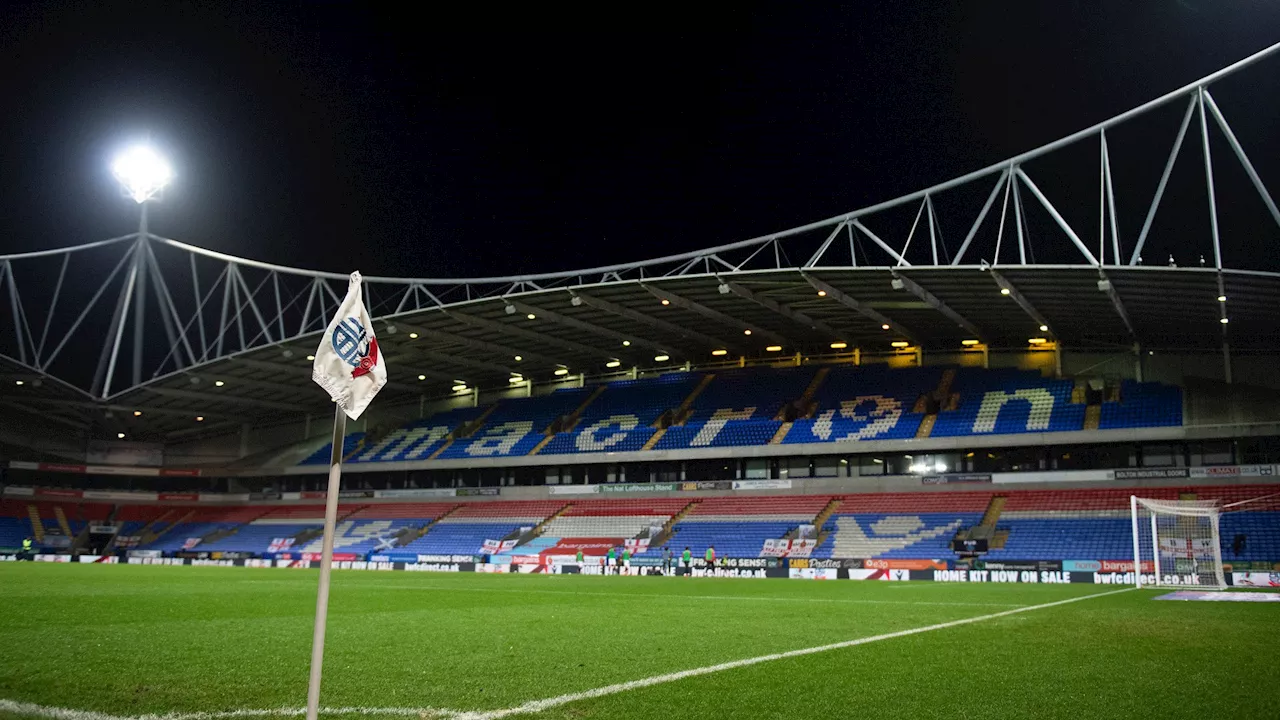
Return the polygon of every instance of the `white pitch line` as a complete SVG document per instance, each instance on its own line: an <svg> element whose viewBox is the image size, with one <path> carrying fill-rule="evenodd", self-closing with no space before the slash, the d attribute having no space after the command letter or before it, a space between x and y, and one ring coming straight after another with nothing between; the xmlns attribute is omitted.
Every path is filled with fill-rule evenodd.
<svg viewBox="0 0 1280 720"><path fill-rule="evenodd" d="M514 707L490 711L463 711L435 708L326 707L319 710L321 715L351 715L416 717L426 720L437 718L444 720L496 720L514 715L534 713L581 700L595 698L776 660L808 655L975 623L1012 615L1131 591L1136 588L1125 588L1035 605L1018 607L1000 612L819 646L765 655L680 671L524 703ZM246 709L242 710L122 716L99 712L64 708L0 699L0 711L52 720L233 720L237 718L297 717L305 715L305 708ZM616 595L642 596L631 593L612 593ZM728 599L745 599L740 596L724 596Z"/></svg>
<svg viewBox="0 0 1280 720"><path fill-rule="evenodd" d="M814 647L748 658L704 667L680 671L525 703L515 707L492 711L462 713L455 716L455 720L496 720L514 715L533 713L581 700L595 698L689 678L777 660L819 653L965 625L1031 611L1053 607L1130 591L1135 588L1127 588L1035 605L1027 606L985 615Z"/></svg>

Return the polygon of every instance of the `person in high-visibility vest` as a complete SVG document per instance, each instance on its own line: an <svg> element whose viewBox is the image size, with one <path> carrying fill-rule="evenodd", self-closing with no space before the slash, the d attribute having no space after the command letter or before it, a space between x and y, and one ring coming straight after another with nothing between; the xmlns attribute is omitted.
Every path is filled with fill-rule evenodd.
<svg viewBox="0 0 1280 720"><path fill-rule="evenodd" d="M578 565L581 566L584 560L584 555L580 547L577 551L575 560Z"/></svg>
<svg viewBox="0 0 1280 720"><path fill-rule="evenodd" d="M607 561L605 567L605 574L612 574L612 569L616 564L616 551L614 547L610 547L607 553Z"/></svg>
<svg viewBox="0 0 1280 720"><path fill-rule="evenodd" d="M691 577L691 560L692 554L690 548L686 546L682 554L682 565L685 570L685 577Z"/></svg>
<svg viewBox="0 0 1280 720"><path fill-rule="evenodd" d="M622 555L622 561L624 570L624 574L630 574L631 560L631 552L630 548L624 548Z"/></svg>
<svg viewBox="0 0 1280 720"><path fill-rule="evenodd" d="M23 539L22 544L22 557L29 561L33 561L33 542L32 538L28 537Z"/></svg>
<svg viewBox="0 0 1280 720"><path fill-rule="evenodd" d="M715 567L715 558L716 558L714 546L709 546L706 552L705 559L708 567L707 570L709 574L713 574Z"/></svg>

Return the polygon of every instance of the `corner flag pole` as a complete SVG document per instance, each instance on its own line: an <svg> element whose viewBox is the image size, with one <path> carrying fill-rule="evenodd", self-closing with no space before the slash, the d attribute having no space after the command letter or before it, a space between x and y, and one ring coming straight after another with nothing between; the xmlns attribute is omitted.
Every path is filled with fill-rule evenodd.
<svg viewBox="0 0 1280 720"><path fill-rule="evenodd" d="M335 405L335 414L324 524L322 552L307 701L306 720L317 720L324 648L334 538L341 477L341 466L347 416L341 406Z"/></svg>

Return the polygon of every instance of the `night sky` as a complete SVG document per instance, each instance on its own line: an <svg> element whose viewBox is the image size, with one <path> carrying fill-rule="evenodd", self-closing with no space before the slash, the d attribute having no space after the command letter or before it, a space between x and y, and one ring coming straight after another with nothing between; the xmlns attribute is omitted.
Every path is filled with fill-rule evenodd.
<svg viewBox="0 0 1280 720"><path fill-rule="evenodd" d="M362 4L331 2L9 3L0 10L0 83L6 99L0 149L0 232L5 251L51 248L124 234L135 228L136 208L119 193L107 167L114 151L146 136L171 157L178 177L154 212L151 231L226 252L318 269L392 275L459 276L547 271L641 259L751 237L857 208L973 170L1106 118L1280 40L1280 3L1263 1L1043 2L857 3L843 10L806 2L701 11L699 4L615 6L591 15L513 15L490 3L465 16L433 6L400 14ZM1262 88L1225 84L1218 99L1265 174L1280 153L1274 133L1278 96L1274 61ZM1135 130L1135 150L1115 159L1118 182L1139 202L1149 199L1182 110L1181 102L1161 124ZM1235 266L1259 265L1266 239L1246 226L1235 234ZM1081 194L1097 202L1096 167L1080 170ZM1144 206L1121 217L1130 246ZM1174 198L1170 219L1198 202ZM1045 184L1075 182L1068 171ZM1185 166L1202 173L1198 153ZM1171 237L1152 253L1178 246Z"/></svg>

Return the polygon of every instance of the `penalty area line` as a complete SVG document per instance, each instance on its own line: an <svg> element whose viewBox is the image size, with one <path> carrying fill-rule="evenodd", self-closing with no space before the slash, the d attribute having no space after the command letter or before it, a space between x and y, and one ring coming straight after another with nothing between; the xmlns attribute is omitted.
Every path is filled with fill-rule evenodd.
<svg viewBox="0 0 1280 720"><path fill-rule="evenodd" d="M514 707L492 711L463 712L453 716L456 720L496 720L510 716L535 713L555 707L582 700L596 698L628 691L777 660L814 654L981 622L1022 613L1128 592L1135 588L1126 588L998 612L899 631L807 648L765 655L680 671L529 702Z"/></svg>

